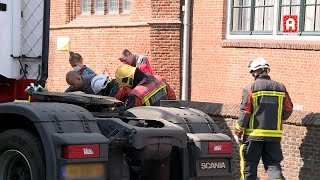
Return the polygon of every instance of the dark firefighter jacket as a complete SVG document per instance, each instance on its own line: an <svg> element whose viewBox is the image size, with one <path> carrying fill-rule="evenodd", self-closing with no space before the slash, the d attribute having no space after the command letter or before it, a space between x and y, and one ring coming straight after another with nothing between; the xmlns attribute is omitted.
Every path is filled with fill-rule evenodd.
<svg viewBox="0 0 320 180"><path fill-rule="evenodd" d="M156 75L152 76L146 76L135 88L130 91L127 91L128 95L126 99L125 105L117 108L116 109L117 112L122 112L132 107L143 106L159 106L160 104L160 100L175 100L176 98L175 94L172 88L166 83L165 79L160 76ZM120 97L118 93L116 97L118 99L122 99L124 94Z"/></svg>
<svg viewBox="0 0 320 180"><path fill-rule="evenodd" d="M236 125L236 129L244 132L244 136L248 138L248 140L263 141L280 141L282 136L282 122L288 119L292 113L293 105L284 85L278 82L271 80L270 76L261 74L254 82L246 86L243 91L242 98L242 102L240 107L240 111L239 118Z"/></svg>
<svg viewBox="0 0 320 180"><path fill-rule="evenodd" d="M109 81L107 87L101 90L98 94L99 95L106 96L115 97L119 90L119 86L116 80L117 79L111 79L113 80Z"/></svg>
<svg viewBox="0 0 320 180"><path fill-rule="evenodd" d="M90 74L88 75L83 75L81 76L84 82L84 86L83 87L78 89L74 89L71 87L70 87L64 91L66 92L70 92L81 91L87 94L94 94L94 90L92 89L91 84L92 79L97 75L95 74ZM101 90L97 95L108 96L115 97L119 90L119 86L116 80L114 79L111 80L105 83L108 83L107 87Z"/></svg>

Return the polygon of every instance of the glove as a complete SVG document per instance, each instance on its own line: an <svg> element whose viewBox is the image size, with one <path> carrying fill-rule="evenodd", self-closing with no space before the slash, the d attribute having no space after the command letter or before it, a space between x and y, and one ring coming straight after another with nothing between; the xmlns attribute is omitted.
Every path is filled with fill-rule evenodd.
<svg viewBox="0 0 320 180"><path fill-rule="evenodd" d="M243 131L238 130L236 129L234 133L234 138L237 143L238 145L239 143L239 145L243 143L243 141L241 137L242 137Z"/></svg>
<svg viewBox="0 0 320 180"><path fill-rule="evenodd" d="M44 88L40 85L36 86L32 83L30 83L30 84L25 90L26 93L30 95L34 94L32 93L35 92L48 92L48 90Z"/></svg>
<svg viewBox="0 0 320 180"><path fill-rule="evenodd" d="M35 88L34 83L30 83L30 84L25 90L26 93L30 95L33 93L34 89Z"/></svg>
<svg viewBox="0 0 320 180"><path fill-rule="evenodd" d="M38 85L38 86L34 88L34 92L48 92L48 90L44 88L40 85Z"/></svg>
<svg viewBox="0 0 320 180"><path fill-rule="evenodd" d="M237 143L237 144L241 145L243 142L244 141L240 138L242 137L239 137L239 136L235 134L234 137L234 138Z"/></svg>

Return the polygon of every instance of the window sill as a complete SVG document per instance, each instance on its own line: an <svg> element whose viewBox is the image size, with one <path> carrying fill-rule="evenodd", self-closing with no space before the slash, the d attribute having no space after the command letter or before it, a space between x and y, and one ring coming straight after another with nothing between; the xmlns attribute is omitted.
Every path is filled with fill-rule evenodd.
<svg viewBox="0 0 320 180"><path fill-rule="evenodd" d="M320 46L319 41L302 41L282 40L252 40L238 39L236 40L222 40L221 44L222 48L248 48L269 49L284 49L299 50L316 51L320 51Z"/></svg>
<svg viewBox="0 0 320 180"><path fill-rule="evenodd" d="M75 19L64 25L52 26L50 26L50 30L66 29L87 28L91 28L112 27L133 27L148 26L147 22L132 22L131 19L130 14L119 14L117 15L113 14L109 14L107 15L95 15L85 16L81 15L77 17Z"/></svg>
<svg viewBox="0 0 320 180"><path fill-rule="evenodd" d="M149 27L155 25L180 25L182 21L176 20L157 20L151 19L148 21L142 21L136 22L131 20L130 14L118 14L116 15L110 14L106 15L97 15L85 16L81 15L67 24L63 25L50 26L50 30L68 29L89 28L99 28L120 27Z"/></svg>

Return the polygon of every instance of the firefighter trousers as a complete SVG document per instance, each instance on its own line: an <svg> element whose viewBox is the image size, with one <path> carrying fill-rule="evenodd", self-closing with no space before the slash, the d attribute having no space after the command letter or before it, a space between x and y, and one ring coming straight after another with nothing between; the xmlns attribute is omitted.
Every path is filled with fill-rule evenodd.
<svg viewBox="0 0 320 180"><path fill-rule="evenodd" d="M266 171L268 175L268 180L283 180L285 179L282 174L280 163L283 158L280 142L253 141L245 141L240 147L240 180L257 180L257 168L261 157Z"/></svg>

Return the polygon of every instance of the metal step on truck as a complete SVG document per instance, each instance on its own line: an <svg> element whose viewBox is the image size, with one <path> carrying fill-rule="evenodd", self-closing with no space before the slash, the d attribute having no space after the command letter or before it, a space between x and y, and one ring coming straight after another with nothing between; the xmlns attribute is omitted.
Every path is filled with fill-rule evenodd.
<svg viewBox="0 0 320 180"><path fill-rule="evenodd" d="M232 145L230 137L222 133L210 116L198 110L179 106L179 101L164 101L162 107L153 107L147 106L132 108L121 114L112 112L112 107L123 102L110 97L85 94L50 92L35 92L31 94L35 102L11 102L17 99L25 99L29 96L23 91L31 82L44 86L48 76L49 20L50 0L0 0L0 20L3 24L0 30L0 41L2 45L0 49L0 57L1 61L0 72L0 180L136 180L188 180L233 179L231 171Z"/></svg>

